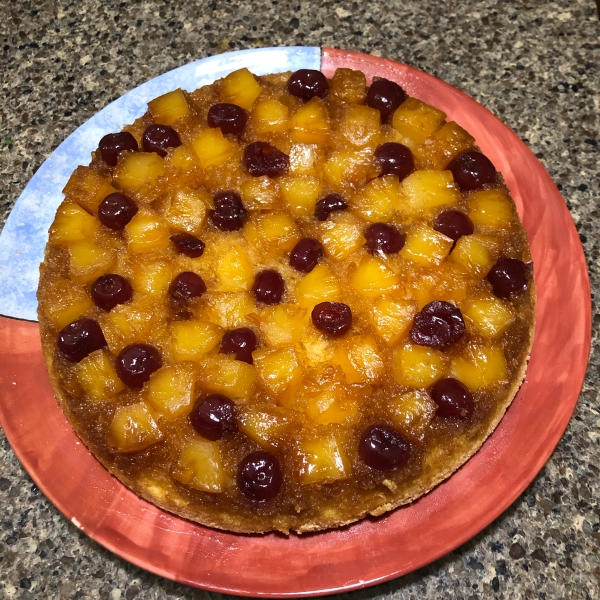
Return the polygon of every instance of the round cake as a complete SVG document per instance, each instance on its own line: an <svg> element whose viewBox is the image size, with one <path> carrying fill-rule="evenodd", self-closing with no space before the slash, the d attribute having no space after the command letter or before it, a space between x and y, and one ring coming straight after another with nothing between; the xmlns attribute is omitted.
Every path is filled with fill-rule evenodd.
<svg viewBox="0 0 600 600"><path fill-rule="evenodd" d="M78 166L64 189L65 198L50 229L38 291L40 328L44 355L57 398L76 433L109 471L137 494L164 509L207 526L238 532L305 532L340 526L412 502L449 476L480 448L508 408L524 377L535 321L535 293L528 241L502 177L469 134L438 109L408 95L396 82L375 78L369 87L362 72L341 68L329 79L313 69L257 77L244 68L193 92L174 90L149 102L147 113L123 131L103 136L89 166Z"/></svg>

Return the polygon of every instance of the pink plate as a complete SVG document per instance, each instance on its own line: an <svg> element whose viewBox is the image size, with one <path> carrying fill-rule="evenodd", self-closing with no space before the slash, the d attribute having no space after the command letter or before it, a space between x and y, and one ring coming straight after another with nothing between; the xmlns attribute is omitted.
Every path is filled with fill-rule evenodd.
<svg viewBox="0 0 600 600"><path fill-rule="evenodd" d="M590 289L583 252L564 200L539 162L517 136L477 102L442 81L401 64L353 52L323 49L322 70L330 77L337 67L349 67L397 81L412 95L437 106L476 137L478 145L503 174L523 220L531 243L538 297L535 340L525 383L495 433L463 468L425 497L380 519L367 519L348 527L322 533L287 537L275 534L260 536L237 535L205 528L159 510L128 491L91 456L72 431L56 403L42 359L37 324L0 318L0 422L15 452L40 489L81 530L114 553L143 568L173 580L214 591L251 596L310 596L346 591L389 580L430 563L474 536L505 510L528 485L546 462L567 426L581 389L590 347L591 316Z"/></svg>

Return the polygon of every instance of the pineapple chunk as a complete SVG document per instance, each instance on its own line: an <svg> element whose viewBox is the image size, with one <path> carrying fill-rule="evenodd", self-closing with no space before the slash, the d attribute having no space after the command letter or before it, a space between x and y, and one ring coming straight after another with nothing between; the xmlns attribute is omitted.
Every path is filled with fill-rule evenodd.
<svg viewBox="0 0 600 600"><path fill-rule="evenodd" d="M329 219L319 225L321 241L328 256L338 260L345 258L364 244L365 240L363 233L364 222L356 216L346 212L339 212L333 214Z"/></svg>
<svg viewBox="0 0 600 600"><path fill-rule="evenodd" d="M241 196L245 207L250 210L268 210L275 209L280 207L280 192L279 185L277 181L267 176L253 177L244 181L241 185Z"/></svg>
<svg viewBox="0 0 600 600"><path fill-rule="evenodd" d="M209 322L195 321L176 321L171 323L170 328L172 339L172 344L174 356L177 361L192 361L201 359L204 355L217 346L223 335L223 331L219 326Z"/></svg>
<svg viewBox="0 0 600 600"><path fill-rule="evenodd" d="M339 151L331 153L324 166L324 171L325 177L330 185L337 191L341 191L345 185L357 185L363 182L371 175L376 175L372 165L372 153L368 148L367 150L347 151Z"/></svg>
<svg viewBox="0 0 600 600"><path fill-rule="evenodd" d="M334 357L343 370L347 384L364 383L374 383L382 377L385 371L385 365L377 347L375 340L371 336L356 335L347 337L336 346L334 353Z"/></svg>
<svg viewBox="0 0 600 600"><path fill-rule="evenodd" d="M367 106L355 105L348 106L348 108L340 125L340 131L349 142L353 145L360 148L367 146L375 146L378 144L381 132L381 118L379 110Z"/></svg>
<svg viewBox="0 0 600 600"><path fill-rule="evenodd" d="M198 158L201 167L205 169L211 166L219 166L225 163L236 154L236 149L234 145L224 137L220 128L215 128L202 131L191 143L192 147Z"/></svg>
<svg viewBox="0 0 600 600"><path fill-rule="evenodd" d="M460 154L470 149L474 146L475 141L473 137L456 123L452 121L444 124L441 128L436 131L422 144L415 149L414 154L415 161L417 168L434 169L445 169L452 160Z"/></svg>
<svg viewBox="0 0 600 600"><path fill-rule="evenodd" d="M494 345L481 345L472 342L463 350L461 354L451 362L451 375L460 381L472 391L476 391L489 386L508 381L508 373L505 355L501 347Z"/></svg>
<svg viewBox="0 0 600 600"><path fill-rule="evenodd" d="M468 216L475 225L497 229L502 228L508 228L513 220L514 216L512 203L505 191L502 189L497 188L493 189L478 191L471 194L468 199Z"/></svg>
<svg viewBox="0 0 600 600"><path fill-rule="evenodd" d="M173 279L174 273L173 266L168 260L139 260L134 266L131 279L132 286L135 291L141 292L157 298L166 296L167 291Z"/></svg>
<svg viewBox="0 0 600 600"><path fill-rule="evenodd" d="M257 350L252 354L258 380L262 386L278 400L281 404L290 408L301 383L303 370L294 348L283 348L281 349Z"/></svg>
<svg viewBox="0 0 600 600"><path fill-rule="evenodd" d="M196 437L185 444L178 461L172 472L174 478L185 485L204 492L219 493L223 491L225 486L225 477L218 443Z"/></svg>
<svg viewBox="0 0 600 600"><path fill-rule="evenodd" d="M425 391L419 390L414 390L394 398L390 401L389 408L393 422L398 429L410 440L417 443L423 443L425 436L425 432L431 421L434 418L437 408L436 404Z"/></svg>
<svg viewBox="0 0 600 600"><path fill-rule="evenodd" d="M452 239L424 224L419 224L410 231L405 244L400 253L401 256L422 266L429 267L439 265L446 257L450 251L454 242Z"/></svg>
<svg viewBox="0 0 600 600"><path fill-rule="evenodd" d="M142 450L162 440L163 435L157 424L150 408L143 401L133 405L118 407L108 428L107 439L109 445L122 452L134 452Z"/></svg>
<svg viewBox="0 0 600 600"><path fill-rule="evenodd" d="M246 316L256 311L254 300L248 292L227 293L211 292L202 297L206 300L205 309L205 315L207 319L223 328L230 329L239 327L247 323Z"/></svg>
<svg viewBox="0 0 600 600"><path fill-rule="evenodd" d="M118 394L126 388L125 384L120 380L107 354L101 349L90 354L77 364L76 376L79 383L88 397L93 402L99 402L113 397Z"/></svg>
<svg viewBox="0 0 600 600"><path fill-rule="evenodd" d="M219 282L217 291L226 292L240 292L249 290L253 284L254 278L254 271L253 266L249 259L247 249L238 244L231 243L220 253L215 269L215 273Z"/></svg>
<svg viewBox="0 0 600 600"><path fill-rule="evenodd" d="M275 449L286 439L294 425L289 411L286 408L270 405L264 406L243 406L239 408L237 417L239 429L250 438L264 448L269 449Z"/></svg>
<svg viewBox="0 0 600 600"><path fill-rule="evenodd" d="M284 199L288 207L292 214L300 216L309 216L313 214L322 188L322 184L321 180L311 176L297 175L290 175L281 179L281 191Z"/></svg>
<svg viewBox="0 0 600 600"><path fill-rule="evenodd" d="M193 407L196 373L194 365L189 363L178 363L161 368L153 373L144 389L145 399L159 414L169 421L173 421L179 417L188 415Z"/></svg>
<svg viewBox="0 0 600 600"><path fill-rule="evenodd" d="M296 299L299 305L305 309L311 309L318 303L328 301L339 301L341 298L341 291L338 280L335 275L325 263L320 263L296 285L295 292Z"/></svg>
<svg viewBox="0 0 600 600"><path fill-rule="evenodd" d="M246 68L242 68L231 73L224 78L221 83L220 92L223 102L235 104L247 110L251 109L255 101L260 94L262 89L252 73Z"/></svg>
<svg viewBox="0 0 600 600"><path fill-rule="evenodd" d="M395 345L408 331L412 324L413 319L417 309L414 301L397 299L386 296L382 296L375 304L370 315L371 322L376 332L386 343L390 347Z"/></svg>
<svg viewBox="0 0 600 600"><path fill-rule="evenodd" d="M362 104L366 99L367 92L365 75L361 71L344 68L337 68L330 82L330 88L328 94L330 101L347 103Z"/></svg>
<svg viewBox="0 0 600 600"><path fill-rule="evenodd" d="M351 463L345 455L334 434L330 433L317 439L307 439L302 441L297 445L301 461L299 472L299 477L301 484L306 485L316 483L330 483L334 481L346 479L351 476Z"/></svg>
<svg viewBox="0 0 600 600"><path fill-rule="evenodd" d="M427 139L432 134L440 128L446 117L445 113L415 98L407 98L398 108L394 113L393 118L393 126L400 136L399 142L407 146L413 151Z"/></svg>
<svg viewBox="0 0 600 600"><path fill-rule="evenodd" d="M291 346L301 341L302 335L306 326L307 320L306 311L293 304L281 304L264 309L261 313L259 326L262 336L266 343L270 347L278 347Z"/></svg>
<svg viewBox="0 0 600 600"><path fill-rule="evenodd" d="M178 119L189 113L189 107L182 89L176 89L154 99L148 103L149 110L155 123L170 126Z"/></svg>
<svg viewBox="0 0 600 600"><path fill-rule="evenodd" d="M165 164L177 169L180 173L180 180L181 178L181 174L191 174L199 165L198 161L195 154L190 147L183 145L178 147L169 149L167 157L165 157Z"/></svg>
<svg viewBox="0 0 600 600"><path fill-rule="evenodd" d="M127 236L128 248L131 252L146 253L155 249L163 249L168 247L170 242L168 229L157 215L148 209L140 209L126 226L125 231Z"/></svg>
<svg viewBox="0 0 600 600"><path fill-rule="evenodd" d="M351 204L351 209L369 222L376 223L389 221L395 211L402 208L403 200L403 193L397 176L393 175L389 175L381 177L375 178L365 186L363 190L352 199Z"/></svg>
<svg viewBox="0 0 600 600"><path fill-rule="evenodd" d="M45 316L49 319L57 330L61 330L65 326L81 317L85 313L94 307L94 304L89 296L83 288L73 286L72 282L65 280L61 278L57 278L50 286L43 291L43 298L40 298L40 305L43 302Z"/></svg>
<svg viewBox="0 0 600 600"><path fill-rule="evenodd" d="M116 257L114 251L100 247L91 242L85 241L71 243L68 247L70 258L70 275L72 280L76 283L90 283L100 276L109 272L116 262Z"/></svg>
<svg viewBox="0 0 600 600"><path fill-rule="evenodd" d="M252 396L255 386L255 372L253 367L245 362L239 361L223 355L216 355L218 356L208 357L203 360L201 374L199 381L199 386L203 389L211 392L224 394L230 398L248 398Z"/></svg>
<svg viewBox="0 0 600 600"><path fill-rule="evenodd" d="M453 263L446 262L441 264L436 270L430 271L413 280L409 288L408 295L416 300L419 311L425 305L435 300L442 300L457 303L461 302L467 296L467 278L463 270L457 265Z"/></svg>
<svg viewBox="0 0 600 600"><path fill-rule="evenodd" d="M78 166L71 176L64 189L63 192L67 200L78 204L91 214L95 214L99 205L105 197L117 191L109 182L96 171L87 166Z"/></svg>
<svg viewBox="0 0 600 600"><path fill-rule="evenodd" d="M167 199L167 208L164 215L165 219L174 229L192 234L198 234L203 227L206 217L208 208L213 202L212 197L208 192L186 188L180 188L175 191L170 193Z"/></svg>
<svg viewBox="0 0 600 600"><path fill-rule="evenodd" d="M350 286L362 295L371 298L377 297L395 290L400 284L400 277L388 268L379 258L372 256L364 256L360 263L350 278Z"/></svg>
<svg viewBox="0 0 600 600"><path fill-rule="evenodd" d="M316 423L322 425L327 425L333 423L351 425L358 421L359 415L359 408L357 400L349 395L345 389L337 383L323 387L317 392L306 396L306 413L311 420Z"/></svg>
<svg viewBox="0 0 600 600"><path fill-rule="evenodd" d="M289 121L289 111L287 106L273 98L266 98L257 102L252 112L250 120L256 134L261 135L263 134L283 132L288 130L290 126Z"/></svg>
<svg viewBox="0 0 600 600"><path fill-rule="evenodd" d="M474 234L462 236L457 242L448 259L464 268L468 274L474 277L482 277L486 275L493 265L497 257L498 249L498 245L495 240Z"/></svg>
<svg viewBox="0 0 600 600"><path fill-rule="evenodd" d="M118 186L124 190L133 191L139 190L144 185L153 183L164 174L164 161L159 155L153 152L149 153L143 152L133 152L120 155L114 178Z"/></svg>
<svg viewBox="0 0 600 600"><path fill-rule="evenodd" d="M470 299L461 305L461 311L469 328L476 333L493 339L498 337L504 333L515 320L514 310L510 304L492 295L482 295L477 297Z"/></svg>
<svg viewBox="0 0 600 600"><path fill-rule="evenodd" d="M297 227L293 218L288 213L264 213L255 217L245 225L244 232L247 240L252 246L261 248L265 251L272 255L278 255L290 251L301 238L301 234Z"/></svg>
<svg viewBox="0 0 600 600"><path fill-rule="evenodd" d="M293 144L291 148L289 156L290 164L290 173L297 175L301 175L316 176L320 175L320 162L322 158L322 152L317 144Z"/></svg>
<svg viewBox="0 0 600 600"><path fill-rule="evenodd" d="M461 198L460 192L456 188L451 171L439 171L425 170L414 172L403 180L402 187L406 199L405 208L410 215L418 215L424 212L432 213L434 209L443 206L454 206Z"/></svg>
<svg viewBox="0 0 600 600"><path fill-rule="evenodd" d="M291 139L293 143L316 144L325 143L329 140L330 130L329 114L325 103L319 98L315 96L300 108L291 118Z"/></svg>
<svg viewBox="0 0 600 600"><path fill-rule="evenodd" d="M92 239L100 227L100 222L77 204L69 203L64 203L59 206L54 221L50 227L49 236L50 243L57 245L64 245L87 240Z"/></svg>
<svg viewBox="0 0 600 600"><path fill-rule="evenodd" d="M394 377L399 384L417 388L425 388L430 386L446 374L448 366L448 361L446 356L441 352L431 348L408 343L395 350L392 359L392 372Z"/></svg>

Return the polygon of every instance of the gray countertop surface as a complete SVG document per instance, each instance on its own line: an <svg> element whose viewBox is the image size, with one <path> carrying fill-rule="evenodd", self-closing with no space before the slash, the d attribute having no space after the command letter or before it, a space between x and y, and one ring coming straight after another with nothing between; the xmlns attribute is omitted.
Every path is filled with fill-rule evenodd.
<svg viewBox="0 0 600 600"><path fill-rule="evenodd" d="M590 271L593 298L600 283L598 260L600 241L598 221L600 89L600 25L594 0L452 1L309 2L214 0L209 2L93 1L0 1L2 99L0 103L0 224L37 168L73 130L114 99L147 80L196 59L231 50L278 45L328 46L355 50L403 62L434 75L463 90L503 120L529 145L561 190L579 232ZM599 356L595 345L600 317L594 304L592 354L579 403L564 436L541 473L505 513L473 539L436 562L407 576L367 589L344 594L349 598L600 598L600 410L598 404ZM177 584L132 566L82 534L58 512L26 474L0 430L0 598L185 599L221 596Z"/></svg>

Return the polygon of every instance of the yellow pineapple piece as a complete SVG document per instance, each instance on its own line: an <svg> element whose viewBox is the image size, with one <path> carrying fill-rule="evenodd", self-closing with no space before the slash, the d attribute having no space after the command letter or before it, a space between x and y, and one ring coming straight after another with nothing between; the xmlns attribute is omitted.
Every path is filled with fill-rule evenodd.
<svg viewBox="0 0 600 600"><path fill-rule="evenodd" d="M512 203L505 190L498 188L483 190L472 193L468 198L468 216L475 225L497 229L508 228L513 220L514 216Z"/></svg>
<svg viewBox="0 0 600 600"><path fill-rule="evenodd" d="M241 196L245 207L250 210L270 210L279 208L281 204L280 195L279 183L275 180L267 176L253 177L244 181L241 185Z"/></svg>
<svg viewBox="0 0 600 600"><path fill-rule="evenodd" d="M369 222L375 223L388 221L392 216L396 210L401 209L404 196L397 176L391 175L375 178L365 186L363 190L352 199L351 204L351 209Z"/></svg>
<svg viewBox="0 0 600 600"><path fill-rule="evenodd" d="M335 382L330 385L323 386L317 391L305 397L306 403L306 413L311 420L316 423L322 425L327 425L333 423L351 425L355 423L359 417L359 408L358 401L350 395L339 383Z"/></svg>
<svg viewBox="0 0 600 600"><path fill-rule="evenodd" d="M206 391L223 394L231 398L250 398L254 392L255 384L255 372L252 366L244 362L236 360L224 355L215 355L217 356L207 357L202 361L202 365L200 377L198 381L199 386Z"/></svg>
<svg viewBox="0 0 600 600"><path fill-rule="evenodd" d="M370 336L358 335L353 335L345 338L337 344L334 353L334 357L343 370L347 384L362 383L374 383L382 377L385 371L385 364L374 339Z"/></svg>
<svg viewBox="0 0 600 600"><path fill-rule="evenodd" d="M152 250L158 250L166 248L170 245L169 231L160 217L148 209L140 209L126 226L125 229L129 250L138 253L146 253Z"/></svg>
<svg viewBox="0 0 600 600"><path fill-rule="evenodd" d="M446 257L450 251L454 242L452 239L424 224L419 224L411 229L408 235L404 246L400 252L401 256L422 266L429 267L439 265Z"/></svg>
<svg viewBox="0 0 600 600"><path fill-rule="evenodd" d="M425 433L432 419L434 418L437 408L436 404L424 390L413 390L391 399L389 406L391 417L396 427L410 440L417 443L422 443L425 438Z"/></svg>
<svg viewBox="0 0 600 600"><path fill-rule="evenodd" d="M163 367L153 373L144 388L145 399L159 414L169 421L173 421L179 417L188 415L193 407L196 372L193 364L184 362Z"/></svg>
<svg viewBox="0 0 600 600"><path fill-rule="evenodd" d="M219 444L196 436L185 444L180 455L179 459L174 468L172 474L175 479L188 486L201 491L213 493L221 493L225 487L225 476L221 458Z"/></svg>
<svg viewBox="0 0 600 600"><path fill-rule="evenodd" d="M240 292L249 290L253 284L254 278L254 270L249 258L247 249L236 243L232 243L223 248L215 268L215 273L219 282L217 291L226 292Z"/></svg>
<svg viewBox="0 0 600 600"><path fill-rule="evenodd" d="M207 214L208 209L213 202L212 196L208 192L181 187L170 193L167 199L167 207L164 214L164 218L172 228L192 234L199 234L204 224Z"/></svg>
<svg viewBox="0 0 600 600"><path fill-rule="evenodd" d="M329 114L325 103L319 98L315 96L300 108L291 118L291 139L293 143L316 144L326 143L329 139L330 129Z"/></svg>
<svg viewBox="0 0 600 600"><path fill-rule="evenodd" d="M274 449L281 445L285 440L294 426L289 409L271 405L264 406L243 406L239 407L237 417L239 429L250 438L264 448L269 449Z"/></svg>
<svg viewBox="0 0 600 600"><path fill-rule="evenodd" d="M298 444L298 450L301 462L299 472L299 477L301 484L306 485L316 483L330 483L334 481L346 479L351 476L351 464L333 433L329 433L328 435L314 439L305 439Z"/></svg>
<svg viewBox="0 0 600 600"><path fill-rule="evenodd" d="M320 238L327 255L337 260L344 259L365 243L365 239L363 235L364 223L361 219L350 213L344 212L339 212L333 214L329 219L319 224L320 234Z"/></svg>
<svg viewBox="0 0 600 600"><path fill-rule="evenodd" d="M126 388L125 384L120 380L107 354L102 350L97 350L83 359L77 364L76 371L76 376L79 383L88 397L93 402L99 402L113 397L118 394Z"/></svg>
<svg viewBox="0 0 600 600"><path fill-rule="evenodd" d="M114 251L99 246L89 241L80 241L72 243L68 246L70 261L70 275L72 280L76 283L90 283L100 276L107 273L114 265L116 261L116 257Z"/></svg>
<svg viewBox="0 0 600 600"><path fill-rule="evenodd" d="M137 191L144 185L153 183L164 174L164 161L157 153L135 152L120 155L118 164L116 168L114 177L115 181L120 188L129 191Z"/></svg>
<svg viewBox="0 0 600 600"><path fill-rule="evenodd" d="M461 302L467 296L467 278L463 269L453 263L445 262L438 266L437 269L429 271L412 281L409 287L408 295L416 301L419 310L425 305L435 300L442 300L457 303Z"/></svg>
<svg viewBox="0 0 600 600"><path fill-rule="evenodd" d="M459 380L472 391L478 390L489 386L508 381L508 370L505 356L501 347L496 345L482 345L472 342L452 362L450 370L452 376Z"/></svg>
<svg viewBox="0 0 600 600"><path fill-rule="evenodd" d="M280 304L265 309L261 312L259 325L262 337L268 347L280 347L291 346L301 341L302 335L307 323L307 314L305 310L293 304Z"/></svg>
<svg viewBox="0 0 600 600"><path fill-rule="evenodd" d="M365 75L360 71L344 68L338 68L330 82L330 86L328 94L330 101L358 104L365 103L367 92Z"/></svg>
<svg viewBox="0 0 600 600"><path fill-rule="evenodd" d="M301 234L293 218L288 213L265 213L254 216L246 225L244 231L246 238L251 245L256 248L260 248L272 255L279 255L284 253L290 251L301 238Z"/></svg>
<svg viewBox="0 0 600 600"><path fill-rule="evenodd" d="M288 130L290 126L289 121L289 111L287 106L273 98L266 98L258 101L254 107L250 120L256 134L280 133Z"/></svg>
<svg viewBox="0 0 600 600"><path fill-rule="evenodd" d="M207 319L223 328L230 329L239 327L247 323L246 316L256 311L254 300L248 292L226 293L214 292L210 292L203 296L205 302L205 315Z"/></svg>
<svg viewBox="0 0 600 600"><path fill-rule="evenodd" d="M441 127L446 117L445 113L415 98L410 97L403 102L394 113L392 122L394 128L400 136L398 142L404 144L413 151L427 139L432 134Z"/></svg>
<svg viewBox="0 0 600 600"><path fill-rule="evenodd" d="M305 309L311 309L317 304L327 301L339 301L341 298L341 291L339 283L336 277L327 264L320 263L296 285L295 292L296 299L299 305Z"/></svg>
<svg viewBox="0 0 600 600"><path fill-rule="evenodd" d="M374 298L393 291L400 285L400 277L390 269L378 258L374 256L364 256L356 269L350 279L350 286L362 295L370 298Z"/></svg>
<svg viewBox="0 0 600 600"><path fill-rule="evenodd" d="M197 157L191 148L186 145L182 145L173 149L169 149L167 157L165 157L165 164L177 169L182 174L188 174L193 172L199 165Z"/></svg>
<svg viewBox="0 0 600 600"><path fill-rule="evenodd" d="M497 257L499 245L494 240L480 235L474 234L470 235L462 236L457 242L449 257L451 261L461 266L470 275L474 277L482 277L486 275L494 264Z"/></svg>
<svg viewBox="0 0 600 600"><path fill-rule="evenodd" d="M353 145L360 148L367 146L376 146L379 142L381 131L381 119L380 112L373 108L367 106L355 105L350 105L340 124L340 130L344 137Z"/></svg>
<svg viewBox="0 0 600 600"><path fill-rule="evenodd" d="M337 151L330 154L323 168L326 180L335 190L339 191L343 190L345 185L358 185L366 180L371 175L375 177L376 173L372 163L372 152L368 150L346 151Z"/></svg>
<svg viewBox="0 0 600 600"><path fill-rule="evenodd" d="M219 166L223 164L236 154L236 148L229 140L224 137L220 128L205 129L195 138L191 142L192 147L199 161L200 165L203 169L213 166Z"/></svg>
<svg viewBox="0 0 600 600"><path fill-rule="evenodd" d="M220 92L223 102L235 104L247 110L251 109L255 101L260 94L262 89L252 73L246 68L242 68L231 73L224 78L221 83Z"/></svg>
<svg viewBox="0 0 600 600"><path fill-rule="evenodd" d="M146 403L142 401L136 404L118 407L108 428L107 439L109 445L122 452L134 452L142 450L162 440L164 436L157 425L154 415Z"/></svg>
<svg viewBox="0 0 600 600"><path fill-rule="evenodd" d="M394 377L399 384L417 388L425 388L430 386L446 374L448 367L448 359L442 352L428 347L408 343L395 350L392 359L392 373Z"/></svg>
<svg viewBox="0 0 600 600"><path fill-rule="evenodd" d="M460 154L473 148L475 141L473 137L456 123L452 121L446 123L419 146L415 149L414 154L415 161L417 168L430 169L445 169L452 160Z"/></svg>
<svg viewBox="0 0 600 600"><path fill-rule="evenodd" d="M223 335L223 331L219 326L209 322L191 320L189 321L175 321L171 323L170 328L172 339L173 354L177 361L193 361L201 359L204 355L217 346Z"/></svg>
<svg viewBox="0 0 600 600"><path fill-rule="evenodd" d="M412 324L413 319L417 309L415 301L409 300L397 299L387 296L382 296L374 305L369 316L372 324L377 334L385 341L388 346L394 346L408 331Z"/></svg>
<svg viewBox="0 0 600 600"><path fill-rule="evenodd" d="M514 311L510 303L504 301L492 295L479 295L464 302L461 306L461 311L466 322L468 328L475 333L494 339L501 335L511 326L515 319Z"/></svg>
<svg viewBox="0 0 600 600"><path fill-rule="evenodd" d="M133 267L131 280L132 286L135 291L142 292L156 298L165 297L168 289L175 275L174 266L167 260L144 260L140 259Z"/></svg>
<svg viewBox="0 0 600 600"><path fill-rule="evenodd" d="M148 103L149 110L155 123L170 126L179 118L189 113L189 107L182 89L176 89L154 99Z"/></svg>
<svg viewBox="0 0 600 600"><path fill-rule="evenodd" d="M60 330L70 323L76 320L94 307L94 303L86 292L83 287L73 286L72 282L61 278L57 278L47 287L40 290L43 295L40 299L40 303L43 307L44 314L52 323L56 329Z"/></svg>
<svg viewBox="0 0 600 600"><path fill-rule="evenodd" d="M405 210L412 215L419 215L425 212L432 213L434 209L443 206L451 207L461 200L461 196L454 183L451 171L440 171L424 170L414 172L403 180L402 187L405 197Z"/></svg>
<svg viewBox="0 0 600 600"><path fill-rule="evenodd" d="M292 214L299 216L309 216L313 214L322 188L322 184L321 180L311 176L299 175L290 175L280 179L281 192L286 203Z"/></svg>
<svg viewBox="0 0 600 600"><path fill-rule="evenodd" d="M92 239L100 227L100 222L77 204L71 203L64 203L59 206L54 221L50 227L49 236L50 243L57 245L66 245L75 242L83 241Z"/></svg>
<svg viewBox="0 0 600 600"><path fill-rule="evenodd" d="M95 214L99 205L105 197L117 191L109 182L96 171L86 166L78 166L71 176L63 191L66 199L71 202L75 202L91 214Z"/></svg>
<svg viewBox="0 0 600 600"><path fill-rule="evenodd" d="M283 348L281 349L257 350L253 352L253 357L257 378L260 384L278 400L282 405L290 407L301 383L303 370L294 348Z"/></svg>
<svg viewBox="0 0 600 600"><path fill-rule="evenodd" d="M322 159L323 152L317 144L293 144L291 148L289 156L290 164L290 173L296 175L319 176L321 171L320 163Z"/></svg>

